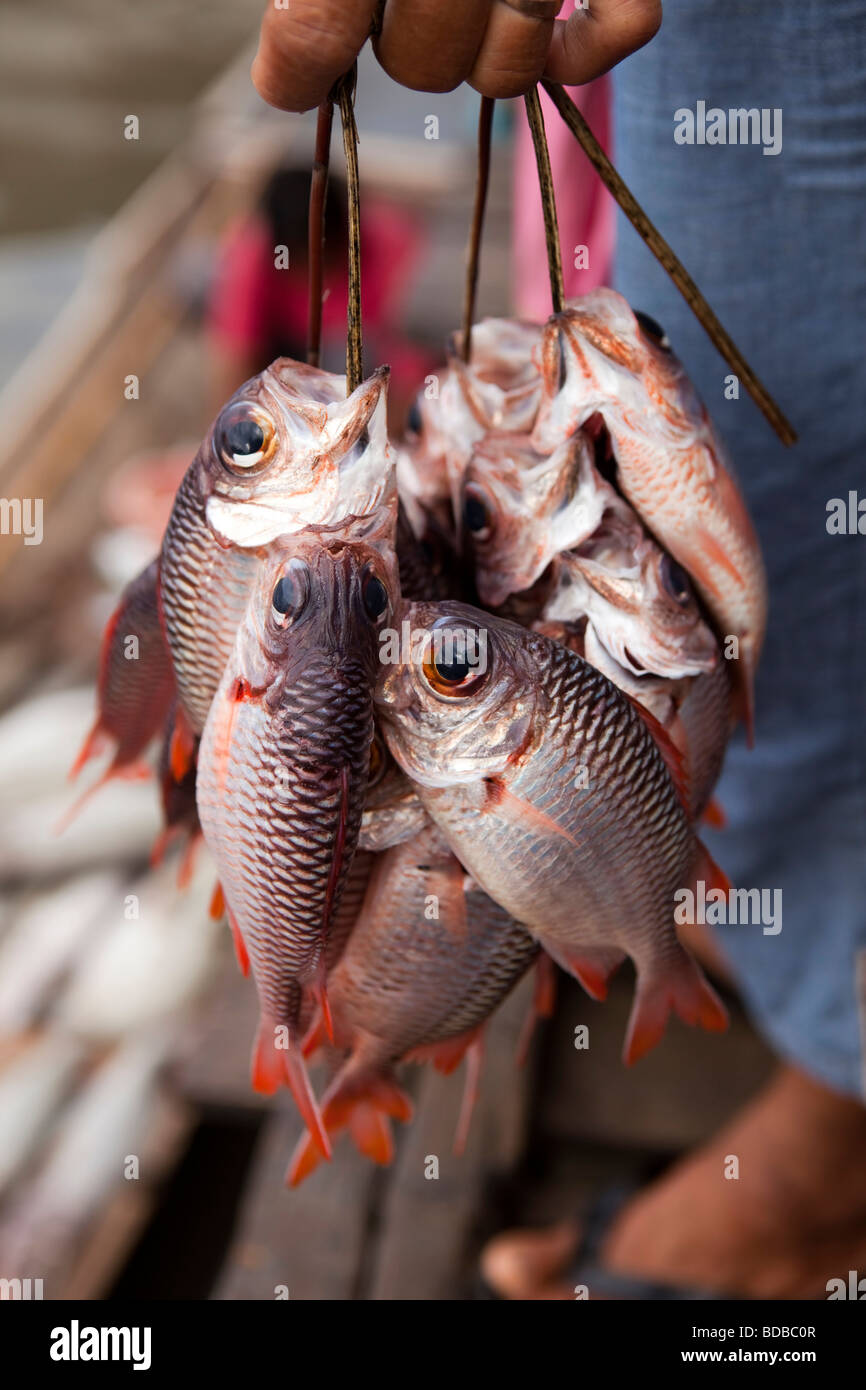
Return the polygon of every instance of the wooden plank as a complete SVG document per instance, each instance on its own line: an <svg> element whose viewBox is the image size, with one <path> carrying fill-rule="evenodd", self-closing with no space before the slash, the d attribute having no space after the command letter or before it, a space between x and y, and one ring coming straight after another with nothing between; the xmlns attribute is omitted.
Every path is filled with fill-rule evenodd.
<svg viewBox="0 0 866 1390"><path fill-rule="evenodd" d="M346 1141L337 1145L332 1162L323 1164L298 1190L287 1191L283 1175L304 1125L284 1101L267 1123L259 1143L230 1254L214 1295L217 1300L275 1300L278 1287L286 1286L290 1300L348 1300L356 1297L380 1171L361 1157Z"/></svg>
<svg viewBox="0 0 866 1390"><path fill-rule="evenodd" d="M532 992L532 979L526 979L488 1024L482 1081L465 1154L457 1159L452 1150L462 1091L462 1073L444 1077L426 1067L420 1085L415 1119L405 1134L383 1202L380 1231L371 1260L373 1267L368 1296L377 1300L442 1300L459 1298L465 1291L465 1277L474 1258L473 1237L489 1183L497 1176L515 1169L526 1142L534 1066L517 1069L514 1061L519 1035L527 1014ZM439 1159L439 1179L424 1177L431 1155Z"/></svg>

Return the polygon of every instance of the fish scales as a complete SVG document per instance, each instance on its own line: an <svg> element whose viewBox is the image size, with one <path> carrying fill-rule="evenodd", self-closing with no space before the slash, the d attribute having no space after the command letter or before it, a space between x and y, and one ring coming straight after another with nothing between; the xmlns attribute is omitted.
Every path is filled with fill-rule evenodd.
<svg viewBox="0 0 866 1390"><path fill-rule="evenodd" d="M602 674L571 651L545 637L460 604L409 604L414 638L421 627L431 641L381 677L376 698L391 751L404 770L419 783L419 796L453 851L482 889L534 934L545 948L600 998L607 977L626 954L636 962L639 981L626 1055L633 1060L659 1039L670 1009L712 1028L723 1026L724 1011L673 933L674 891L692 883L703 856L661 749L634 705ZM442 623L453 633L462 624L487 633L487 662L481 672L448 659L438 667L433 640Z"/></svg>

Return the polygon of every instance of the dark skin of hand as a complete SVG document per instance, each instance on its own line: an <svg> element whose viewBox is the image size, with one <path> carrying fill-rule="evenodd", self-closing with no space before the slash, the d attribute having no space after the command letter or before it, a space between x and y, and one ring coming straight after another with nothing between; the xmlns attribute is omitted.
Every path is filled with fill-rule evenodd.
<svg viewBox="0 0 866 1390"><path fill-rule="evenodd" d="M525 94L542 76L567 85L582 85L605 72L652 39L661 22L661 0L590 0L589 7L574 10L564 21L547 17L556 6L521 0L387 0L383 7L379 0L289 0L288 8L279 8L270 0L262 24L259 47L251 73L259 94L274 107L297 112L309 110L326 99L336 80L349 68L376 25L373 47L380 64L395 81L411 89L446 93L465 81L486 97L507 98Z"/></svg>

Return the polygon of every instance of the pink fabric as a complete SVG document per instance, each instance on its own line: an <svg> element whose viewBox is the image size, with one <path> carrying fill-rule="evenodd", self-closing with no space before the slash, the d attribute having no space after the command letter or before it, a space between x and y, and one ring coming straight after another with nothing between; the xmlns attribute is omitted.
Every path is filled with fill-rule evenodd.
<svg viewBox="0 0 866 1390"><path fill-rule="evenodd" d="M564 123L546 93L540 91L557 202L566 297L582 294L608 281L615 242L615 202ZM516 139L513 231L514 245L515 308L518 315L542 322L551 312L551 301L542 213L533 143L521 104ZM608 155L613 141L609 78L605 76L583 87L567 89ZM575 247L588 247L588 268L575 269Z"/></svg>
<svg viewBox="0 0 866 1390"><path fill-rule="evenodd" d="M221 252L208 307L208 330L223 346L240 353L263 352L271 341L288 336L302 343L306 340L308 309L306 256L283 270L275 267L272 236L264 219L257 213L230 230ZM393 324L422 241L414 221L392 205L371 201L362 214L362 310L365 327L372 331ZM322 321L322 340L345 336L347 311L347 271L343 265L325 267Z"/></svg>

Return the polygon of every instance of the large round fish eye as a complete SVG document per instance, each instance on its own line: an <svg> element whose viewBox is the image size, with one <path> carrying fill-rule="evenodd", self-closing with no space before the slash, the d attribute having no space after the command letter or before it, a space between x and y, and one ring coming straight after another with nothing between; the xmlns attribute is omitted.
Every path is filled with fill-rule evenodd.
<svg viewBox="0 0 866 1390"><path fill-rule="evenodd" d="M464 491L463 510L463 524L476 542L488 539L492 531L493 508L485 493L475 484L469 483Z"/></svg>
<svg viewBox="0 0 866 1390"><path fill-rule="evenodd" d="M659 565L659 573L661 584L668 596L681 606L686 607L692 599L692 586L688 575L684 569L668 555L664 554L661 558Z"/></svg>
<svg viewBox="0 0 866 1390"><path fill-rule="evenodd" d="M237 401L226 407L218 419L214 433L216 449L223 464L233 473L239 475L258 472L270 462L276 440L276 428L270 416L259 406L247 401Z"/></svg>
<svg viewBox="0 0 866 1390"><path fill-rule="evenodd" d="M422 662L422 671L425 682L436 695L451 698L464 698L477 692L487 679L486 642L478 629L464 624L457 627L444 622L431 629Z"/></svg>
<svg viewBox="0 0 866 1390"><path fill-rule="evenodd" d="M362 601L368 617L375 622L380 621L386 614L389 604L387 589L381 580L372 570L368 570L362 581Z"/></svg>
<svg viewBox="0 0 866 1390"><path fill-rule="evenodd" d="M307 565L299 559L293 559L275 586L272 597L272 616L278 627L285 628L298 618L305 607L309 594L309 571Z"/></svg>
<svg viewBox="0 0 866 1390"><path fill-rule="evenodd" d="M649 338L659 347L666 351L671 349L670 341L665 331L657 321L645 312L638 310L633 310L635 317L644 334Z"/></svg>

